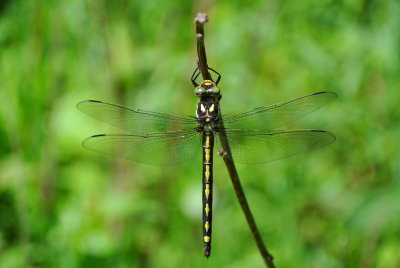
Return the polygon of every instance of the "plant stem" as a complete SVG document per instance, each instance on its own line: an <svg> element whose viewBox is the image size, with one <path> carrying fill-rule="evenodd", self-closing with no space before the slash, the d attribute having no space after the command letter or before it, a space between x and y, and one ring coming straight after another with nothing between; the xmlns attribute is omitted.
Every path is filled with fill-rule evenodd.
<svg viewBox="0 0 400 268"><path fill-rule="evenodd" d="M195 18L194 22L196 25L196 32L197 46L198 62L198 66L204 80L212 80L212 78L208 70L207 60L204 42L204 25L208 20L208 15L205 13L198 13Z"/></svg>
<svg viewBox="0 0 400 268"><path fill-rule="evenodd" d="M245 216L253 237L262 256L268 268L274 268L273 257L268 251L262 240L260 233L257 227L253 216L251 212L242 187L233 159L230 148L224 128L222 120L221 121L221 128L219 131L219 136L221 143L223 149L219 151L219 153L223 159L228 170L235 192ZM197 50L198 56L198 66L204 80L212 80L210 73L208 72L208 68L204 40L204 25L208 20L207 14L203 13L198 13L194 20L196 27Z"/></svg>

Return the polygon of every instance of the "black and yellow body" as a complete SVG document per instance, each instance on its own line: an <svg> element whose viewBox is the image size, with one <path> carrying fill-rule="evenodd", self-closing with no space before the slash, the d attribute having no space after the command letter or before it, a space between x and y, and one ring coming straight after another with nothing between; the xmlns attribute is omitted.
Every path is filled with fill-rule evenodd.
<svg viewBox="0 0 400 268"><path fill-rule="evenodd" d="M219 77L214 81L206 80L197 85L196 80L200 74L198 67L190 79L195 87L194 91L199 99L197 103L196 116L151 111L131 108L119 105L93 100L83 101L77 104L78 109L95 118L113 125L127 132L122 134L106 134L96 135L86 138L82 144L87 149L104 154L123 158L142 163L157 165L176 165L195 158L202 149L203 168L202 177L203 190L202 194L203 232L204 255L209 258L211 251L213 184L213 153L214 145L218 146L219 135L223 127L224 137L229 143L230 150L237 163L259 164L306 152L329 145L335 140L335 136L329 132L320 130L310 129L278 130L282 127L318 109L336 98L336 93L326 91L314 93L274 105L259 107L243 112L220 115L219 103L221 96L220 91L217 85L221 77L216 71L210 68Z"/></svg>
<svg viewBox="0 0 400 268"><path fill-rule="evenodd" d="M202 196L203 210L203 231L204 253L206 257L210 257L211 247L212 219L213 181L213 159L214 137L214 133L218 130L219 102L221 97L219 89L213 81L205 80L194 90L199 99L197 104L196 115L198 122L198 126L197 131L202 133L203 172L202 179L203 177L203 192Z"/></svg>
<svg viewBox="0 0 400 268"><path fill-rule="evenodd" d="M203 149L203 192L202 196L203 212L203 232L204 252L204 256L209 257L210 255L211 245L212 221L212 217L213 183L213 158L214 134L211 132L204 132L202 137Z"/></svg>

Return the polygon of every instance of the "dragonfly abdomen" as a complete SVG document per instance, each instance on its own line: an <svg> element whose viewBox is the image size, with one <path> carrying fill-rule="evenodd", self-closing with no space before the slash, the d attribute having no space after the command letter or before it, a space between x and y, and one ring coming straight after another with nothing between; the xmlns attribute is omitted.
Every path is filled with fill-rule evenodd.
<svg viewBox="0 0 400 268"><path fill-rule="evenodd" d="M212 192L213 174L212 170L213 164L213 157L214 135L212 132L203 132L202 138L203 156L203 204L203 233L204 251L204 255L208 257L210 256L211 248L212 217Z"/></svg>

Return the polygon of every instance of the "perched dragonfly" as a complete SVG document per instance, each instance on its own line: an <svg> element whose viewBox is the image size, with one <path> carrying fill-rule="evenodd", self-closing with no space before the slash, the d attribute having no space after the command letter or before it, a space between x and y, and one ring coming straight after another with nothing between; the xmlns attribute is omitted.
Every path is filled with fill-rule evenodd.
<svg viewBox="0 0 400 268"><path fill-rule="evenodd" d="M280 128L314 111L335 99L337 95L333 92L323 91L296 98L282 103L255 108L245 112L238 112L221 115L219 111L219 102L221 95L218 83L221 77L216 71L209 68L219 75L217 81L206 80L197 85L196 80L199 74L197 68L191 79L195 88L194 92L199 99L196 108L196 116L151 111L130 108L123 106L95 100L83 101L77 104L77 108L83 112L97 119L118 127L128 133L124 134L102 134L89 137L83 141L83 147L93 151L138 162L155 165L174 165L193 159L201 149L203 164L202 180L203 184L203 231L204 253L206 257L210 256L211 247L213 182L213 154L214 144L219 146L219 134L223 127L230 146L233 158L236 162L250 164L258 164L280 159L313 150L330 144L335 141L335 136L328 131L310 129L306 130L280 130Z"/></svg>

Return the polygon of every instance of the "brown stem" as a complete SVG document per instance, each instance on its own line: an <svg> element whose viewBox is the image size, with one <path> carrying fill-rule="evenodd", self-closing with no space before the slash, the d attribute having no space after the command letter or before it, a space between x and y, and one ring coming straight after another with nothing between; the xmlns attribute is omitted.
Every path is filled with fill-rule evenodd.
<svg viewBox="0 0 400 268"><path fill-rule="evenodd" d="M219 136L221 143L223 149L219 151L219 153L223 159L228 170L235 192L245 216L253 237L262 256L268 268L274 268L273 257L268 251L262 240L261 236L249 207L234 163L230 148L224 128L222 120L221 121L221 128L219 132ZM197 50L198 54L198 66L204 80L210 80L212 79L208 69L204 40L204 25L208 20L207 14L203 13L198 13L194 20L196 27Z"/></svg>
<svg viewBox="0 0 400 268"><path fill-rule="evenodd" d="M194 22L196 25L196 32L197 46L198 62L198 66L204 80L212 80L212 78L208 70L207 60L204 42L204 25L208 20L208 15L205 13L198 13L194 20Z"/></svg>

